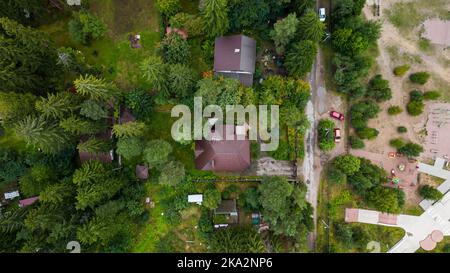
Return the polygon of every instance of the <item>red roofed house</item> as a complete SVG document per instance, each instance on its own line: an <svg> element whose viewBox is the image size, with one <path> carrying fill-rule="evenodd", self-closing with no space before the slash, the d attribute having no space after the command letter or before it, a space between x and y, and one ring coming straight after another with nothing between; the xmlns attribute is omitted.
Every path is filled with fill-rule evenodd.
<svg viewBox="0 0 450 273"><path fill-rule="evenodd" d="M231 132L233 125L217 125L216 131L214 131L210 141L204 139L195 142L195 160L196 168L201 170L224 171L234 171L238 172L248 169L251 163L250 154L250 144L246 132L242 136L244 139L237 139L236 131L243 131L241 130L235 130L233 137L233 139L228 140L218 134L221 128L224 128L222 135L226 135L226 132Z"/></svg>

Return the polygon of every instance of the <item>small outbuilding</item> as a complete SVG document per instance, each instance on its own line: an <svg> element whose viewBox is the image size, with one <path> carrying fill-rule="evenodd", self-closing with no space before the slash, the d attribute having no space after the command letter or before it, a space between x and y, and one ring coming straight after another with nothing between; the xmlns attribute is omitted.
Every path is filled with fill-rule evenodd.
<svg viewBox="0 0 450 273"><path fill-rule="evenodd" d="M135 174L136 172L136 177L142 180L144 180L148 179L149 175L149 172L148 167L147 167L143 165L137 165L136 167Z"/></svg>
<svg viewBox="0 0 450 273"><path fill-rule="evenodd" d="M25 207L29 206L33 204L37 201L39 200L39 196L34 196L36 197L33 197L25 199L19 200L19 207Z"/></svg>
<svg viewBox="0 0 450 273"><path fill-rule="evenodd" d="M4 198L7 200L11 200L15 198L20 196L19 191L11 191L13 192L8 192L4 193Z"/></svg>

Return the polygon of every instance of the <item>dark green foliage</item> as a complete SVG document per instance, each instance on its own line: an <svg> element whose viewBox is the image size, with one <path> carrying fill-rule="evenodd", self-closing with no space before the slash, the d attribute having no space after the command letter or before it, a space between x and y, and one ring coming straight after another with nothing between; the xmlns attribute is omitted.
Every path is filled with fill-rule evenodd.
<svg viewBox="0 0 450 273"><path fill-rule="evenodd" d="M158 181L159 181L160 184L170 186L175 186L179 183L184 179L185 173L184 165L181 163L177 161L172 161L170 162L165 164L161 169L161 173Z"/></svg>
<svg viewBox="0 0 450 273"><path fill-rule="evenodd" d="M42 165L37 165L29 169L25 175L20 178L20 189L23 194L28 197L36 196L40 194L45 188L55 182L56 179L55 174L49 167Z"/></svg>
<svg viewBox="0 0 450 273"><path fill-rule="evenodd" d="M138 138L134 137L129 137L125 138L120 138L118 139L116 152L123 157L128 160L141 155L144 147L144 144L142 140Z"/></svg>
<svg viewBox="0 0 450 273"><path fill-rule="evenodd" d="M260 234L256 230L251 227L230 227L232 228L220 229L216 230L211 233L210 244L210 252L217 253L261 253L265 251L265 246L262 239Z"/></svg>
<svg viewBox="0 0 450 273"><path fill-rule="evenodd" d="M406 133L407 132L407 128L403 126L399 126L398 128L397 126L397 132L400 133Z"/></svg>
<svg viewBox="0 0 450 273"><path fill-rule="evenodd" d="M317 42L321 41L325 33L325 24L319 20L319 16L318 16L317 12L311 9L311 10L306 11L306 13L299 18L298 31L298 38L305 40L310 40L314 42Z"/></svg>
<svg viewBox="0 0 450 273"><path fill-rule="evenodd" d="M215 189L210 189L206 190L203 194L203 201L202 205L207 208L212 210L217 208L221 201L221 194L218 190L214 188Z"/></svg>
<svg viewBox="0 0 450 273"><path fill-rule="evenodd" d="M350 110L350 122L352 126L356 129L364 129L367 125L367 121L372 118L375 118L380 111L381 110L379 106L374 102L369 100L369 101L358 102L358 103L353 104Z"/></svg>
<svg viewBox="0 0 450 273"><path fill-rule="evenodd" d="M133 90L126 94L125 101L126 105L132 112L134 116L138 119L145 119L149 117L152 112L154 103L153 97L145 90L141 88L138 88Z"/></svg>
<svg viewBox="0 0 450 273"><path fill-rule="evenodd" d="M307 40L303 40L294 44L288 51L286 58L285 65L288 71L291 76L299 77L300 78L306 75L311 69L317 53L317 47L315 43L311 41Z"/></svg>
<svg viewBox="0 0 450 273"><path fill-rule="evenodd" d="M241 1L230 1L229 19L230 25L230 29L233 31L240 31L243 29L264 26L269 18L270 11L268 3L264 0L245 1Z"/></svg>
<svg viewBox="0 0 450 273"><path fill-rule="evenodd" d="M367 90L366 95L366 96L375 100L378 102L381 102L386 101L392 98L392 93L390 88L389 87L389 83L387 80L383 79L381 75L379 74L377 75L376 75L369 81Z"/></svg>
<svg viewBox="0 0 450 273"><path fill-rule="evenodd" d="M0 147L0 186L1 186L16 180L18 178L25 172L26 167L23 161L15 151L6 148Z"/></svg>
<svg viewBox="0 0 450 273"><path fill-rule="evenodd" d="M313 229L314 224L312 220L312 208L310 204L306 202L306 187L304 184L296 185L290 184L284 177L264 177L259 188L260 196L259 200L262 208L261 212L264 216L265 221L267 221L275 235L284 235L293 238L299 238L300 235L304 236Z"/></svg>
<svg viewBox="0 0 450 273"><path fill-rule="evenodd" d="M0 115L3 121L6 126L10 126L19 121L23 119L27 116L33 114L35 111L34 107L36 99L36 97L30 93L20 94L22 93L4 92L0 92Z"/></svg>
<svg viewBox="0 0 450 273"><path fill-rule="evenodd" d="M410 115L415 116L422 114L425 106L423 102L423 94L421 91L415 90L410 92L410 100L407 105L407 110Z"/></svg>
<svg viewBox="0 0 450 273"><path fill-rule="evenodd" d="M352 229L350 225L345 223L336 223L334 226L335 230L334 232L336 236L345 246L350 247L353 243L353 233Z"/></svg>
<svg viewBox="0 0 450 273"><path fill-rule="evenodd" d="M335 158L333 162L334 167L335 167L347 175L352 175L359 171L360 167L360 162L361 164L360 158L350 155L343 155Z"/></svg>
<svg viewBox="0 0 450 273"><path fill-rule="evenodd" d="M405 144L405 145L398 149L399 152L409 157L418 157L424 150L422 146L418 144L410 142L410 143Z"/></svg>
<svg viewBox="0 0 450 273"><path fill-rule="evenodd" d="M222 198L225 199L234 199L238 198L240 192L240 188L237 185L233 184L231 185L226 187L222 192Z"/></svg>
<svg viewBox="0 0 450 273"><path fill-rule="evenodd" d="M404 140L400 138L398 138L390 140L390 145L395 148L398 149L399 149L405 145L405 141Z"/></svg>
<svg viewBox="0 0 450 273"><path fill-rule="evenodd" d="M327 171L327 177L328 181L334 184L342 184L346 183L347 176L339 169L334 166L330 166Z"/></svg>
<svg viewBox="0 0 450 273"><path fill-rule="evenodd" d="M374 139L378 136L379 132L379 131L374 128L364 127L364 128L356 130L357 135L362 139L366 139L370 140Z"/></svg>
<svg viewBox="0 0 450 273"><path fill-rule="evenodd" d="M168 76L167 80L169 84L169 95L174 98L182 99L191 96L194 90L197 79L196 72L192 69L184 65L178 64L173 65L169 66Z"/></svg>
<svg viewBox="0 0 450 273"><path fill-rule="evenodd" d="M166 63L173 64L185 64L189 62L190 56L190 47L186 40L184 40L178 33L172 32L165 36L161 43L161 51L163 58Z"/></svg>
<svg viewBox="0 0 450 273"><path fill-rule="evenodd" d="M0 18L0 38L1 42L0 59L0 84L2 91L11 92L30 92L36 94L45 94L46 90L51 90L55 88L56 83L60 78L61 70L57 65L57 52L53 44L47 35L37 30L23 26L7 18Z"/></svg>
<svg viewBox="0 0 450 273"><path fill-rule="evenodd" d="M259 192L257 188L251 187L252 188L247 188L240 196L238 200L239 201L239 205L243 207L245 209L250 212L255 211L259 211L260 207L259 198Z"/></svg>
<svg viewBox="0 0 450 273"><path fill-rule="evenodd" d="M374 208L383 212L396 213L400 212L402 205L399 201L403 198L397 194L399 193L394 189L386 187L378 186L370 190L370 191L367 195L367 203Z"/></svg>
<svg viewBox="0 0 450 273"><path fill-rule="evenodd" d="M420 194L423 198L436 201L441 199L443 195L440 191L433 187L428 185L424 185L419 188L419 192Z"/></svg>
<svg viewBox="0 0 450 273"><path fill-rule="evenodd" d="M334 134L333 130L335 125L333 121L326 119L324 120L320 120L318 126L318 134L319 148L324 151L328 151L332 150L335 146L334 138Z"/></svg>
<svg viewBox="0 0 450 273"><path fill-rule="evenodd" d="M167 17L169 17L176 14L181 8L181 5L180 0L157 0L156 2L156 6L159 11L164 15Z"/></svg>
<svg viewBox="0 0 450 273"><path fill-rule="evenodd" d="M68 22L69 29L69 33L72 39L76 42L83 44L89 44L92 40L97 39L103 37L107 29L104 23L95 15L85 11L83 11L74 14L74 19Z"/></svg>
<svg viewBox="0 0 450 273"><path fill-rule="evenodd" d="M347 177L349 183L358 194L365 195L369 189L382 184L387 181L387 175L385 171L381 168L373 164L368 160L360 157L360 166L359 171L352 175Z"/></svg>
<svg viewBox="0 0 450 273"><path fill-rule="evenodd" d="M430 74L427 72L418 72L410 75L409 78L411 82L416 83L422 85L426 83L430 77Z"/></svg>
<svg viewBox="0 0 450 273"><path fill-rule="evenodd" d="M336 53L332 61L335 66L336 66L336 70L333 79L336 84L338 88L337 91L349 95L351 99L356 99L361 98L365 95L366 91L365 87L361 82L361 78L366 77L371 66L373 61L371 59L364 56L355 56L351 57Z"/></svg>
<svg viewBox="0 0 450 273"><path fill-rule="evenodd" d="M349 136L349 143L352 149L363 149L365 146L364 142L359 138L356 136Z"/></svg>

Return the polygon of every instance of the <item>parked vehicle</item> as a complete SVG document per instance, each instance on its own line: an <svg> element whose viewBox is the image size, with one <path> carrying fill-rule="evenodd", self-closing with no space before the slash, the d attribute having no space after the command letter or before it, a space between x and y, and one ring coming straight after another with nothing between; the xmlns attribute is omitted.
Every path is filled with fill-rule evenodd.
<svg viewBox="0 0 450 273"><path fill-rule="evenodd" d="M319 20L322 22L325 21L326 17L326 12L325 8L319 8L319 14L318 12L319 16Z"/></svg>
<svg viewBox="0 0 450 273"><path fill-rule="evenodd" d="M331 111L330 113L330 117L334 118L338 120L343 121L344 119L344 115L341 113L335 111Z"/></svg>
<svg viewBox="0 0 450 273"><path fill-rule="evenodd" d="M340 128L335 128L334 131L334 139L336 143L339 143L341 140L341 132Z"/></svg>

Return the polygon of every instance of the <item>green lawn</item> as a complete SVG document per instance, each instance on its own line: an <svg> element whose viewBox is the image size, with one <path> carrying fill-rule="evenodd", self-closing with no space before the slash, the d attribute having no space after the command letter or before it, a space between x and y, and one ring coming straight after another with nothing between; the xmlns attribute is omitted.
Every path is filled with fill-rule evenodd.
<svg viewBox="0 0 450 273"><path fill-rule="evenodd" d="M140 72L138 66L142 59L147 56L155 54L155 47L161 38L160 17L154 7L154 1L140 0L127 1L113 0L103 0L99 1L91 1L91 12L96 13L109 28L105 37L87 46L76 43L71 40L68 31L68 23L71 18L65 18L50 24L41 26L40 29L49 34L55 42L57 46L67 46L75 48L83 52L86 58L87 62L103 70L105 74L105 78L109 80L114 80L121 88L126 89L138 86L142 86L146 87L146 84L140 76ZM132 49L127 38L129 34L140 34L142 48L136 49Z"/></svg>

